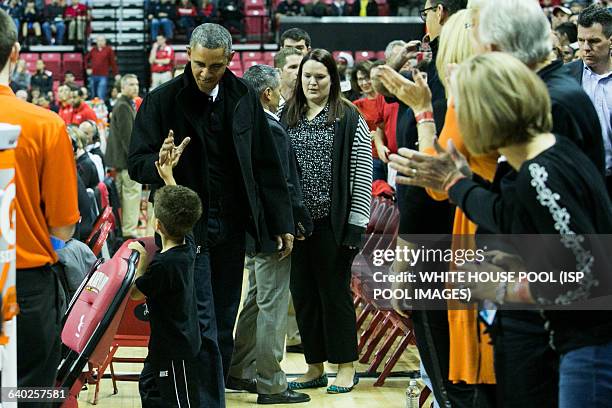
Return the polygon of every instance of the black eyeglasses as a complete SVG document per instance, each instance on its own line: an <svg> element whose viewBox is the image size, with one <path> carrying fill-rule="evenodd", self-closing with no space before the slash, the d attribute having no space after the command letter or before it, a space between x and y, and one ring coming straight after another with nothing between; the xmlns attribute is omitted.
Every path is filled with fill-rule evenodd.
<svg viewBox="0 0 612 408"><path fill-rule="evenodd" d="M419 12L421 19L425 22L427 18L427 14L428 12L437 8L437 4L436 6L433 6L419 10Z"/></svg>

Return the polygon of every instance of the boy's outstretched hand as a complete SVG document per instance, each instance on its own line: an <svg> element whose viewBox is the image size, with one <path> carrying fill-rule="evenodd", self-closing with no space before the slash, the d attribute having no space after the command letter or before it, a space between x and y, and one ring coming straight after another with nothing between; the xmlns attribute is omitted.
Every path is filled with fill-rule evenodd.
<svg viewBox="0 0 612 408"><path fill-rule="evenodd" d="M160 151L159 158L155 163L158 173L166 185L176 185L173 175L173 168L177 165L184 150L191 140L190 137L186 137L179 146L174 146L174 138L173 132L171 130Z"/></svg>

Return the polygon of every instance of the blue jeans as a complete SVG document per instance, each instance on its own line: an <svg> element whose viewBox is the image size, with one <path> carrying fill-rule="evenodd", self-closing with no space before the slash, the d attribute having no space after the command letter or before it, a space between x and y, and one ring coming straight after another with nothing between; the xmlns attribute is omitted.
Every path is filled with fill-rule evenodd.
<svg viewBox="0 0 612 408"><path fill-rule="evenodd" d="M167 39L173 39L173 24L171 20L167 18L158 19L154 18L151 22L151 36L153 41L155 41L158 34L160 26L163 29L164 35Z"/></svg>
<svg viewBox="0 0 612 408"><path fill-rule="evenodd" d="M107 98L107 84L108 80L107 76L100 76L92 75L90 77L89 86L90 98L98 97L104 100L108 99Z"/></svg>
<svg viewBox="0 0 612 408"><path fill-rule="evenodd" d="M245 251L245 238L244 223L235 222L239 217L231 213L221 216L217 209L211 208L209 212L207 245L199 248L194 267L198 315L202 338L202 346L199 357L202 368L200 382L200 400L203 407L224 407L224 384L228 374L234 346L233 331L239 307L242 285Z"/></svg>
<svg viewBox="0 0 612 408"><path fill-rule="evenodd" d="M56 40L55 45L62 45L64 37L65 29L65 25L63 21L56 21L54 22L44 22L42 25L42 30L44 34L46 40L48 44L52 44L52 27L55 26L56 30Z"/></svg>
<svg viewBox="0 0 612 408"><path fill-rule="evenodd" d="M599 407L610 406L612 399L612 341L601 345L584 347L568 352L561 357L560 366L559 395L559 408L590 407Z"/></svg>

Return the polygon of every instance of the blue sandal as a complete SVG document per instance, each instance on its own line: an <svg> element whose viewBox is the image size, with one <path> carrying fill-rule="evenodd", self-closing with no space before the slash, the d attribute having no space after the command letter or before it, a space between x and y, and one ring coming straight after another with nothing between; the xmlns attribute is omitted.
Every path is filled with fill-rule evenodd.
<svg viewBox="0 0 612 408"><path fill-rule="evenodd" d="M355 386L359 383L359 378L357 372L356 372L353 379L353 385L349 387L345 387L333 385L327 387L327 393L332 394L339 394L351 392Z"/></svg>
<svg viewBox="0 0 612 408"><path fill-rule="evenodd" d="M328 384L328 378L326 374L323 375L313 380L308 381L304 382L300 382L292 381L288 382L288 390L299 390L317 388L326 387Z"/></svg>

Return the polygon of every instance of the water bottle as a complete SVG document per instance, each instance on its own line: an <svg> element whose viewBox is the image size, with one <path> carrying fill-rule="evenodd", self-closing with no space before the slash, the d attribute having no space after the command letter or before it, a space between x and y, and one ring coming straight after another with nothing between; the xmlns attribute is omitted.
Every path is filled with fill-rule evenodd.
<svg viewBox="0 0 612 408"><path fill-rule="evenodd" d="M411 379L408 387L406 390L406 408L419 408L420 392L420 388L418 387L416 379Z"/></svg>

